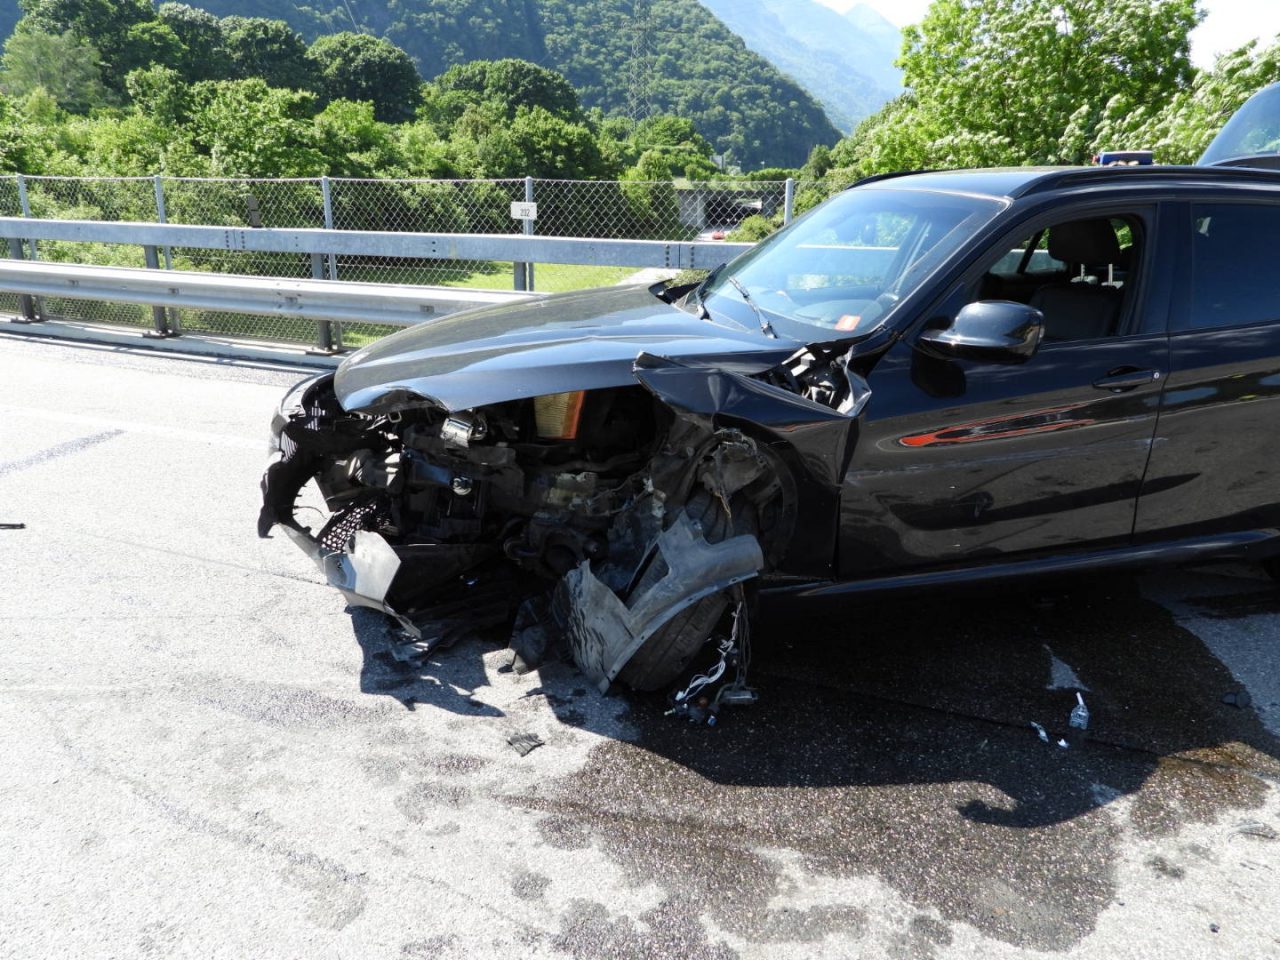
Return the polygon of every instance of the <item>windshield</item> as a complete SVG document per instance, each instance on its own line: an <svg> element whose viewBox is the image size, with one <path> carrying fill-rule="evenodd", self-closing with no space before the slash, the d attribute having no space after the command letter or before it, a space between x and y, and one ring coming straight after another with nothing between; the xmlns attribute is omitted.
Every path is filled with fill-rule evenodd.
<svg viewBox="0 0 1280 960"><path fill-rule="evenodd" d="M893 306L919 286L939 264L1002 208L998 201L954 194L880 188L855 188L838 195L728 265L711 278L702 299L710 309L726 311L766 328L779 321L824 329L853 337L865 336L883 324ZM803 326L794 332L799 339L810 339Z"/></svg>
<svg viewBox="0 0 1280 960"><path fill-rule="evenodd" d="M1200 165L1209 165L1237 158L1280 153L1280 84L1273 84L1254 95L1236 112L1214 139L1199 161Z"/></svg>

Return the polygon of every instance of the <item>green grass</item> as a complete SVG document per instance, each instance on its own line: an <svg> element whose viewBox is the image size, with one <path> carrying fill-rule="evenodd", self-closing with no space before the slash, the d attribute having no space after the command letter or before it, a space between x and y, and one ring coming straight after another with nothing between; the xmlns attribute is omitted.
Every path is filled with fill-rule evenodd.
<svg viewBox="0 0 1280 960"><path fill-rule="evenodd" d="M438 263L427 266L372 266L361 264L339 265L339 279L343 280L458 287L476 289L513 290L513 264L509 262L483 262L479 263L459 263L456 267ZM615 284L636 272L640 268L620 267L606 267L566 264L535 264L534 290L540 292L565 292Z"/></svg>

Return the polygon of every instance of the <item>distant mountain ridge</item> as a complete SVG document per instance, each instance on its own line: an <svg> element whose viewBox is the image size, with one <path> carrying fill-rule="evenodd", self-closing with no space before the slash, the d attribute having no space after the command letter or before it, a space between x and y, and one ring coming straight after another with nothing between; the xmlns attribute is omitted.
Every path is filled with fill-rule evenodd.
<svg viewBox="0 0 1280 960"><path fill-rule="evenodd" d="M765 166L800 166L816 144L834 144L841 135L810 91L753 50L696 0L359 0L308 0L204 0L192 4L215 14L283 19L308 40L327 33L358 30L386 37L410 53L425 78L435 77L452 65L474 59L522 58L562 72L577 90L585 106L602 108L606 113L669 112L689 117L717 151L747 169Z"/></svg>
<svg viewBox="0 0 1280 960"><path fill-rule="evenodd" d="M901 48L901 31L872 8L858 3L843 15L813 0L699 0L753 49L802 85L820 101L836 125L846 132L901 91L901 74L893 65Z"/></svg>

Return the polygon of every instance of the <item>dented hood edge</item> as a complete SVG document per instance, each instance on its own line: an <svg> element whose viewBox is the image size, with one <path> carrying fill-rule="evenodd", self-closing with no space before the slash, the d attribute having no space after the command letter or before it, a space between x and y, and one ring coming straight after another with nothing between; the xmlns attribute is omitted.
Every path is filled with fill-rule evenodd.
<svg viewBox="0 0 1280 960"><path fill-rule="evenodd" d="M662 301L644 287L623 287L556 295L533 301L467 311L420 324L364 347L341 364L335 376L335 393L344 410L385 412L425 401L453 411L565 391L609 388L635 384L632 368L638 355L650 353L742 374L760 373L778 364L802 345L793 340L773 338L730 322L700 318Z"/></svg>

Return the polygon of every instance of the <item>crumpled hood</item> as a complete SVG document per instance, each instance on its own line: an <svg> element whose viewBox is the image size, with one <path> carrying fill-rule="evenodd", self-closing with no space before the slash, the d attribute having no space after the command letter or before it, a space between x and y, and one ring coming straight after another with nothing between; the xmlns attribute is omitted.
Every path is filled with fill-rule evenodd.
<svg viewBox="0 0 1280 960"><path fill-rule="evenodd" d="M640 353L714 365L738 373L757 373L776 365L799 348L795 341L772 338L724 321L704 320L663 302L642 286L623 286L563 294L507 305L473 309L419 324L360 349L339 366L335 379L336 397L347 411L402 404L412 397L426 398L449 410L458 411L493 403L571 390L607 388L635 383L631 367Z"/></svg>

